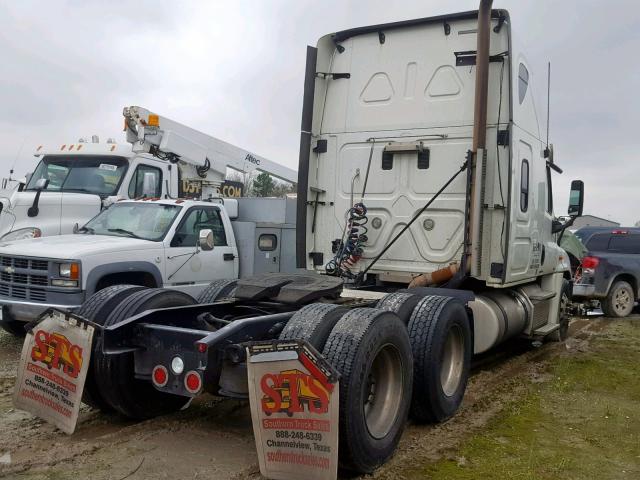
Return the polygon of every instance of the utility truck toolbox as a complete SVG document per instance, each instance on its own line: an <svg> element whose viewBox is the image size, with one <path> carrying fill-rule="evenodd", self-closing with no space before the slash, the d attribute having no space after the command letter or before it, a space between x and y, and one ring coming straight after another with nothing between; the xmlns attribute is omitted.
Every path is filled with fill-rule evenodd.
<svg viewBox="0 0 640 480"><path fill-rule="evenodd" d="M177 291L126 286L111 287L90 297L76 313L103 327L94 343L92 367L85 386L85 402L135 418L147 418L181 409L200 391L247 398L247 346L264 341L306 342L339 374L338 451L341 469L368 474L388 460L396 449L408 417L417 423L445 421L457 412L465 392L472 357L512 338L564 340L567 334L570 269L568 258L555 239L583 211L583 182L572 181L567 223L554 221L550 181L559 169L550 146L541 138L532 96L530 67L512 36L508 12L491 9L491 1L482 0L478 11L352 29L323 36L315 47L308 47L301 130L296 223L296 263L305 273L264 273L240 279L214 282L201 302ZM298 399L320 409L311 393L291 381L280 385L281 398ZM291 404L270 399L263 405L285 416ZM162 155L162 142L153 146Z"/></svg>

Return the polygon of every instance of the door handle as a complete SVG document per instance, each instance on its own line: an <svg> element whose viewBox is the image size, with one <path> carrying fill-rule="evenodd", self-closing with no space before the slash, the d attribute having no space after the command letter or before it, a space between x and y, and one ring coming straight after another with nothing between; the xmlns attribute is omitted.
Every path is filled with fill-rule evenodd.
<svg viewBox="0 0 640 480"><path fill-rule="evenodd" d="M232 253L226 253L224 254L223 255L223 260L226 261L231 261L235 259L236 258L234 254Z"/></svg>

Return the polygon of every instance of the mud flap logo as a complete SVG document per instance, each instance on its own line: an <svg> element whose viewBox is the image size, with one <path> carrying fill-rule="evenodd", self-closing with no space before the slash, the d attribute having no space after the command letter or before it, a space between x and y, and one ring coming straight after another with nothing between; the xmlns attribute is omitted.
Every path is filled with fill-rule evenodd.
<svg viewBox="0 0 640 480"><path fill-rule="evenodd" d="M277 412L283 412L291 417L298 413L306 411L313 413L327 413L329 408L329 393L319 380L299 370L293 369L274 374L268 373L263 376L260 382L261 389L264 395L262 399L262 410L267 416Z"/></svg>
<svg viewBox="0 0 640 480"><path fill-rule="evenodd" d="M29 412L52 423L66 433L73 433L76 425L89 362L86 352L90 352L93 335L93 327L85 323L79 318L55 310L47 312L42 320L35 328L35 332L29 332L25 338L18 370L13 399L15 407Z"/></svg>
<svg viewBox="0 0 640 480"><path fill-rule="evenodd" d="M61 370L72 378L77 378L83 362L82 357L83 350L79 345L73 344L63 335L58 333L50 333L40 329L34 335L35 345L31 351L31 359L35 362L42 362L48 369Z"/></svg>
<svg viewBox="0 0 640 480"><path fill-rule="evenodd" d="M249 395L251 406L252 420L261 473L267 478L280 480L299 479L302 470L306 480L327 480L337 478L339 402L338 373L311 346L301 341L276 341L264 343L255 343L248 348L248 361Z"/></svg>

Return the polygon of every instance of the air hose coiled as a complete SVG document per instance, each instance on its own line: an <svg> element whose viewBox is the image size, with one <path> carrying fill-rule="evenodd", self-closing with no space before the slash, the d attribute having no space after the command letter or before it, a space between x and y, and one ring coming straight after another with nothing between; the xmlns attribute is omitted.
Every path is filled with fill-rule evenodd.
<svg viewBox="0 0 640 480"><path fill-rule="evenodd" d="M337 276L349 278L355 278L351 270L361 258L363 254L364 247L368 239L367 235L368 229L365 225L368 223L367 210L366 206L361 202L355 204L348 210L346 224L342 239L339 239L333 242L335 252L335 256L325 267L327 274Z"/></svg>

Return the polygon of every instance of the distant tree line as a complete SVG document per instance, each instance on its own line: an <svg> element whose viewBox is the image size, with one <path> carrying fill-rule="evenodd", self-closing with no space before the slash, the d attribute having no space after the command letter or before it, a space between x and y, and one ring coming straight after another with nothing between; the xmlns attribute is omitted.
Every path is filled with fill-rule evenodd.
<svg viewBox="0 0 640 480"><path fill-rule="evenodd" d="M232 172L227 174L227 180L244 183L244 195L250 197L283 197L288 194L292 194L297 192L295 185L274 178L267 173L249 172L245 174L238 172Z"/></svg>

